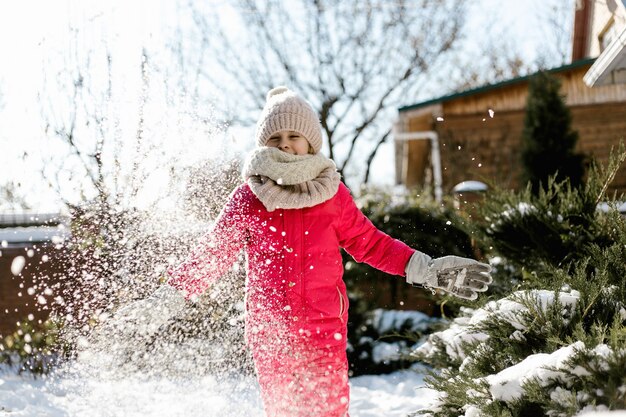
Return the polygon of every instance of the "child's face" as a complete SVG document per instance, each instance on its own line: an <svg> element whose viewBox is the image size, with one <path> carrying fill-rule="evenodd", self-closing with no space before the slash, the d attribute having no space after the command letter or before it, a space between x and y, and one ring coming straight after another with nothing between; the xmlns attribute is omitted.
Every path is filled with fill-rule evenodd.
<svg viewBox="0 0 626 417"><path fill-rule="evenodd" d="M307 140L297 132L291 131L281 131L272 135L267 142L266 146L271 147L275 147L284 152L296 155L305 155L309 153L309 144Z"/></svg>

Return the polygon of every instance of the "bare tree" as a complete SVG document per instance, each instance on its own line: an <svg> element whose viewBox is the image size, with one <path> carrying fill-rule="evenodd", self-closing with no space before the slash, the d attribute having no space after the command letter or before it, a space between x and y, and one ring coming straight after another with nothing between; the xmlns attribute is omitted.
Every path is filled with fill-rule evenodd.
<svg viewBox="0 0 626 417"><path fill-rule="evenodd" d="M572 38L575 6L576 0L543 0L536 1L538 20L541 24L543 41L539 52L538 60L539 67L548 68L567 64L571 60Z"/></svg>
<svg viewBox="0 0 626 417"><path fill-rule="evenodd" d="M41 176L69 210L71 217L71 240L66 242L68 271L74 285L68 291L80 290L84 292L80 298L68 292L66 299L75 318L82 321L89 319L89 315L110 307L123 290L131 297L148 288L123 284L131 281L157 282L165 259L159 251L172 250L161 245L160 237L146 233L141 226L149 219L151 210L165 194L146 191L151 176L160 170L167 172L176 161L165 150L162 143L169 138L159 131L167 127L161 121L166 115L153 109L160 91L152 86L163 83L152 81L151 56L145 49L137 52L136 65L122 68L134 68L135 74L121 74L121 67L104 39L99 43L90 45L81 44L84 34L72 29L72 44L44 66L44 88L39 95L44 131L41 156Z"/></svg>
<svg viewBox="0 0 626 417"><path fill-rule="evenodd" d="M46 66L44 90L39 95L46 142L41 144L50 151L42 154L41 175L70 212L72 237L67 244L67 269L75 284L64 297L76 319L82 321L90 319L89 315L102 309L111 301L111 296L117 291L116 278L123 271L130 275L132 260L127 255L129 237L136 232L139 217L132 204L148 174L147 164L139 164L145 154L143 148L145 122L143 112L145 101L140 100L137 111L125 122L115 95L117 86L113 73L114 59L106 45L85 49L78 47L79 36L75 31L70 55L64 55L57 72L50 77L52 65ZM149 81L145 72L149 57L144 53L142 61L142 88L145 89ZM122 129L121 123L135 123L134 129ZM80 298L70 291L85 291Z"/></svg>
<svg viewBox="0 0 626 417"><path fill-rule="evenodd" d="M474 27L472 35L464 39L463 53L454 57L449 71L442 72L435 82L457 92L530 74L539 70L563 65L568 62L571 48L571 35L573 23L574 0L531 0L524 6L533 11L528 20L521 19L517 16L511 16L507 2L485 1L475 2L472 6L474 15L480 14L480 26ZM511 28L510 24L515 24L518 28ZM528 45L536 45L532 49Z"/></svg>
<svg viewBox="0 0 626 417"><path fill-rule="evenodd" d="M31 208L20 189L22 183L9 180L5 180L0 186L0 210L14 211L27 210ZM4 107L3 94L2 89L0 89L0 111L2 111Z"/></svg>
<svg viewBox="0 0 626 417"><path fill-rule="evenodd" d="M142 205L145 198L166 197L165 193L151 195L144 190L154 173L161 173L166 183L182 157L207 151L209 140L220 135L224 128L214 120L210 110L195 107L169 85L160 65L152 62L151 52L144 48L137 52L136 66L121 65L104 40L101 45L86 47L77 44L67 49L75 53L65 57L55 74L44 73L45 89L39 96L47 146L55 151L42 154L41 175L70 210L87 202L101 206L105 212L132 209ZM129 67L135 74L121 74L121 68L126 71Z"/></svg>
<svg viewBox="0 0 626 417"><path fill-rule="evenodd" d="M111 308L117 301L140 296L151 291L159 282L170 257L183 257L193 239L189 237L198 231L178 230L180 222L165 217L157 206L164 199L173 199L176 220L185 214L182 206L190 206L194 215L200 212L208 219L195 200L203 197L202 187L210 187L210 198L224 198L231 189L215 186L219 182L226 183L212 164L219 164L222 160L211 160L210 148L220 148L212 139L219 139L223 129L203 106L187 102L185 96L169 86L167 75L146 49L140 50L133 65L121 65L103 37L101 44L78 45L84 35L75 33L71 47L59 52L63 59L54 59L46 68L44 89L39 96L45 131L40 174L71 212L71 239L66 243L68 271L72 284L66 298L73 317L82 322L90 319L89 315ZM202 180L190 177L206 171L217 173ZM80 297L71 294L75 290L83 291ZM192 185L194 192L183 194Z"/></svg>
<svg viewBox="0 0 626 417"><path fill-rule="evenodd" d="M0 185L0 210L6 210L11 212L16 211L29 210L31 208L23 194L19 189L21 184L13 182L8 182Z"/></svg>
<svg viewBox="0 0 626 417"><path fill-rule="evenodd" d="M136 128L132 139L124 137L119 127L122 117L113 98L115 83L112 73L113 56L107 49L100 53L91 50L70 58L64 67L59 70L54 79L46 79L47 89L40 96L46 136L58 152L55 156L45 155L41 173L63 202L71 209L90 200L104 207L121 207L138 194L140 185L147 176L146 168L137 163L141 151L144 127L143 108L146 102L140 101L137 111ZM123 165L128 158L122 158L122 148L125 153L137 152L137 157L124 168ZM144 56L141 72L144 73L148 57ZM147 77L142 77L145 86L148 81Z"/></svg>
<svg viewBox="0 0 626 417"><path fill-rule="evenodd" d="M446 85L453 91L464 91L481 86L497 83L509 79L525 75L535 70L534 64L526 60L518 49L514 40L502 33L487 27L484 32L480 49L455 57L450 70L440 74L436 81L442 85Z"/></svg>
<svg viewBox="0 0 626 417"><path fill-rule="evenodd" d="M180 62L191 77L187 83L189 93L214 97L225 108L230 122L250 125L264 102L266 92L274 86L284 84L296 90L310 101L319 114L329 154L344 174L357 165L369 167L380 146L390 135L390 126L398 106L414 100L457 51L465 23L467 0L374 0L330 1L318 0L280 1L234 0L229 3L228 16L236 16L226 23L224 15L213 12L214 2L189 2L187 9L194 23L190 34L181 27L181 39L175 46Z"/></svg>

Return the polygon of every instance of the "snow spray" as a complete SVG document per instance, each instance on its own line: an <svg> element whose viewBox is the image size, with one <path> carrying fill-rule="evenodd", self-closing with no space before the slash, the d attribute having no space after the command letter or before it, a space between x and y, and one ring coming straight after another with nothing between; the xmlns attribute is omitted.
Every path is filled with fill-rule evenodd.
<svg viewBox="0 0 626 417"><path fill-rule="evenodd" d="M167 280L166 268L183 260L200 236L206 232L230 193L240 181L239 156L231 150L233 138L227 137L223 127L209 117L199 117L197 106L187 112L175 110L174 120L168 120L168 109L163 109L153 127L142 131L142 140L148 140L151 133L165 137L170 143L167 148L152 146L133 156L134 164L151 163L155 152L162 158L155 170L156 180L144 177L142 181L119 173L103 181L102 188L92 198L70 207L69 236L56 244L63 254L58 261L62 263L62 272L49 276L40 276L32 290L43 298L40 305L52 311L51 318L58 326L56 364L44 378L48 391L57 393L55 401L70 401L61 408L77 415L88 408L90 416L101 408L103 415L142 415L262 416L251 360L244 343L244 312L243 301L245 274L242 259L210 290L180 315L172 318L153 334L125 337L101 331L108 324L115 323L117 310L148 296ZM182 390L195 398L187 404L179 397ZM125 181L132 183L128 188L115 188L116 183ZM112 156L108 162L114 166L122 164ZM204 408L200 413L188 404Z"/></svg>

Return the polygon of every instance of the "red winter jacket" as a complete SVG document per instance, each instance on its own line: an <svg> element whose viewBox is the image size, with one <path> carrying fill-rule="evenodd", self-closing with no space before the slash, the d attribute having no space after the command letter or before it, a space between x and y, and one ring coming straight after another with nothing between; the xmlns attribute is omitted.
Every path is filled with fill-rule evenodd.
<svg viewBox="0 0 626 417"><path fill-rule="evenodd" d="M247 328L276 320L292 324L297 329L307 328L309 324L330 319L340 319L344 324L347 320L348 301L345 284L342 279L343 269L340 248L344 248L356 261L363 262L388 273L403 276L405 267L414 250L378 230L357 208L346 186L342 182L335 196L325 202L309 208L295 209L278 209L269 213L245 183L235 190L213 226L183 263L170 271L169 284L183 291L188 298L203 292L232 266L242 249L246 250L248 275L246 289Z"/></svg>

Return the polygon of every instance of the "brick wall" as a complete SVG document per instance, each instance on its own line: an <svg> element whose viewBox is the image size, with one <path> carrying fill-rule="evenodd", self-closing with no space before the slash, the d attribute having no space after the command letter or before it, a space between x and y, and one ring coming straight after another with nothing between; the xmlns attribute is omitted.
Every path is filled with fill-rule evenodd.
<svg viewBox="0 0 626 417"><path fill-rule="evenodd" d="M53 302L54 293L58 291L57 285L61 285L59 277L63 276L62 254L51 245L43 245L39 246L17 247L2 248L0 259L0 335L6 335L15 331L17 322L29 319L29 314L34 322L42 321L49 317ZM11 266L16 256L24 256L26 263L20 274L16 276L11 272ZM47 299L46 304L38 303L38 295L42 295ZM52 296L47 296L42 293L46 288L50 288L53 292Z"/></svg>

